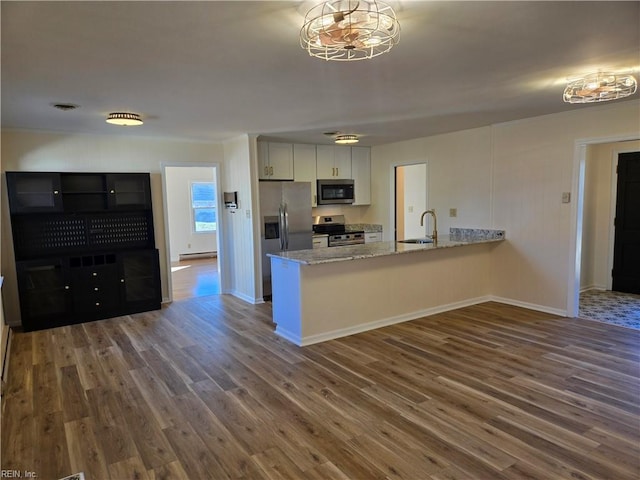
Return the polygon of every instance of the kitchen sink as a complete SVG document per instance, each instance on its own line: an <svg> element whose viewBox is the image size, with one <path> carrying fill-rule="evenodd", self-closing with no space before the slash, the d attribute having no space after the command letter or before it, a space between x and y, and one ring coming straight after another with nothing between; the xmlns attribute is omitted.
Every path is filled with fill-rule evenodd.
<svg viewBox="0 0 640 480"><path fill-rule="evenodd" d="M417 239L412 239L400 240L399 243L407 243L420 244L424 244L433 243L433 240L430 238L415 238Z"/></svg>

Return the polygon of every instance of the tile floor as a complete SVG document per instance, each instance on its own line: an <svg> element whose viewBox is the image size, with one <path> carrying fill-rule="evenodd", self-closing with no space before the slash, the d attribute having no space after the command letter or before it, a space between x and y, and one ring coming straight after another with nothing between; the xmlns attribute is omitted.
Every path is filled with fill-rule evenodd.
<svg viewBox="0 0 640 480"><path fill-rule="evenodd" d="M579 317L613 324L629 328L640 329L640 295L631 294L609 291L591 290L580 293Z"/></svg>

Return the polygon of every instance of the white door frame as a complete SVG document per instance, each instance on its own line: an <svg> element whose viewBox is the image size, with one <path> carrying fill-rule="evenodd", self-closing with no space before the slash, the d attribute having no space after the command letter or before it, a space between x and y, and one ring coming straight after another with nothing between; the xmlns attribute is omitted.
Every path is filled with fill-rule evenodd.
<svg viewBox="0 0 640 480"><path fill-rule="evenodd" d="M389 239L395 242L396 236L396 168L414 165L424 164L426 167L425 189L426 199L425 198L427 210L430 204L429 199L429 164L427 160L421 161L412 160L410 161L401 161L395 162L390 165L390 206L389 211L390 217L389 222L390 230L392 230L393 236Z"/></svg>
<svg viewBox="0 0 640 480"><path fill-rule="evenodd" d="M587 147L591 145L639 140L638 134L619 136L582 139L575 140L572 183L572 191L577 192L576 201L572 202L571 213L571 243L568 281L567 312L568 317L578 317L579 307L582 233L584 198L584 182ZM614 208L615 208L615 194L617 190L617 182L616 187L612 192ZM621 149L618 153L625 153ZM617 165L617 152L615 162Z"/></svg>
<svg viewBox="0 0 640 480"><path fill-rule="evenodd" d="M221 175L222 177L221 163L215 162L207 162L203 163L191 162L164 162L160 164L161 169L163 198L163 210L165 237L166 257L168 284L168 301L173 302L171 266L171 254L169 224L167 198L166 167L187 168L210 168L215 169L216 187L217 238L217 254L218 270L220 277L220 286L225 285L226 276L225 273L226 260L223 250L223 244L222 239L225 228L224 221L224 215L220 215L222 202Z"/></svg>

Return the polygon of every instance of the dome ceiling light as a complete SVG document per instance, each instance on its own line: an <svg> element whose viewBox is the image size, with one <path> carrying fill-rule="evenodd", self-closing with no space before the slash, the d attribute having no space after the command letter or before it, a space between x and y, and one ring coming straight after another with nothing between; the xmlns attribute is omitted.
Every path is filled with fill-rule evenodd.
<svg viewBox="0 0 640 480"><path fill-rule="evenodd" d="M116 112L112 113L109 113L106 122L112 124L122 126L135 126L142 125L143 122L139 114L124 112Z"/></svg>
<svg viewBox="0 0 640 480"><path fill-rule="evenodd" d="M300 42L302 47L312 56L326 60L339 61L354 61L372 58L387 52L399 41L400 27L393 10L388 4L374 0L330 0L322 3L312 8L305 17L305 21L300 33Z"/></svg>
<svg viewBox="0 0 640 480"><path fill-rule="evenodd" d="M359 141L358 136L354 134L342 134L336 136L335 141L336 144L340 144L345 145L358 143Z"/></svg>
<svg viewBox="0 0 640 480"><path fill-rule="evenodd" d="M598 72L570 79L567 86L564 91L563 98L564 102L569 103L593 103L613 100L627 97L635 93L637 89L637 82L634 76L627 74L623 74L607 72Z"/></svg>

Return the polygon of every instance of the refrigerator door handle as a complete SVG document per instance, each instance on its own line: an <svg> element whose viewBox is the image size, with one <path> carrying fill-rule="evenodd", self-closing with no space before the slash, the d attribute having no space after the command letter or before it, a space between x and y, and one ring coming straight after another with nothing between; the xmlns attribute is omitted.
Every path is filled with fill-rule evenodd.
<svg viewBox="0 0 640 480"><path fill-rule="evenodd" d="M284 223L285 239L284 237L285 245L285 250L289 250L289 226L288 209L288 205L285 203L283 206L284 219Z"/></svg>
<svg viewBox="0 0 640 480"><path fill-rule="evenodd" d="M285 232L285 224L283 208L282 204L279 208L278 213L278 224L279 232L280 250L283 251L285 250L285 242L284 238Z"/></svg>

